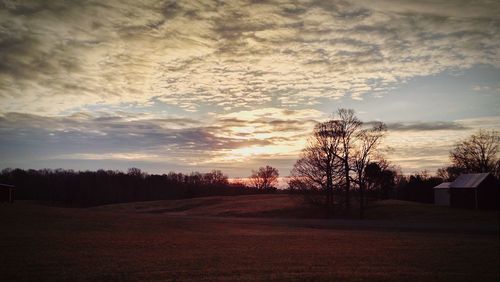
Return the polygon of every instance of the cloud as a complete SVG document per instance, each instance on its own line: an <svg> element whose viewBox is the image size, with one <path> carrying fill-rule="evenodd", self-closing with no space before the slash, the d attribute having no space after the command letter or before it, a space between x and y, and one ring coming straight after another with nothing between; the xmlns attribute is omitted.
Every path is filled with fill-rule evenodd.
<svg viewBox="0 0 500 282"><path fill-rule="evenodd" d="M392 125L388 124L389 129L387 137L384 141L385 153L388 159L403 168L404 172L410 173L420 171L426 169L434 172L438 168L450 165L449 152L454 144L477 132L480 128L489 130L493 129L500 130L500 117L483 117L458 120L453 122L432 122L428 123L418 122Z"/></svg>
<svg viewBox="0 0 500 282"><path fill-rule="evenodd" d="M43 167L52 167L60 165L71 166L76 164L101 165L111 168L115 165L121 168L133 165L148 167L154 166L155 171L162 172L163 164L168 164L170 169L178 168L188 172L192 170L215 168L224 169L236 176L245 176L249 169L267 164L279 166L284 176L294 163L316 123L329 117L315 110L285 110L277 108L262 108L262 109L217 115L199 119L180 118L173 116L160 117L147 113L125 112L75 113L69 116L51 117L20 113L11 113L0 115L0 166ZM475 132L478 128L497 129L499 124L498 117L485 117L451 122L421 122L389 124L388 136L384 141L384 151L388 159L401 166L408 172L448 165L448 152L454 143Z"/></svg>
<svg viewBox="0 0 500 282"><path fill-rule="evenodd" d="M465 130L469 128L458 122L452 122L437 121L433 122L414 122L400 123L402 122L394 123L387 123L387 129L391 131L423 131L446 130Z"/></svg>
<svg viewBox="0 0 500 282"><path fill-rule="evenodd" d="M398 86L417 77L464 70L479 64L500 68L500 5L493 1L405 1L385 0L376 4L363 0L333 1L220 1L204 0L182 1L159 0L139 1L31 1L0 1L0 153L3 162L73 158L81 160L109 159L126 161L142 158L150 162L171 162L188 167L198 163L227 165L233 161L252 163L273 157L289 164L302 146L314 123L329 118L321 111L341 98L363 99L368 95L379 97ZM417 155L424 159L433 154L445 156L443 146L439 154L426 150L435 143L446 144L482 125L498 127L498 120L481 120L393 123L388 124L390 132L399 138L387 142L401 149L393 157ZM498 84L486 83L470 88L477 95L496 95ZM404 147L415 142L421 145L403 151Z"/></svg>
<svg viewBox="0 0 500 282"><path fill-rule="evenodd" d="M236 115L242 118L233 118L230 114L217 116L199 120L175 117L159 117L144 113L117 112L109 113L104 112L98 113L79 112L68 116L52 117L21 113L8 113L0 116L0 146L1 165L8 166L13 163L21 163L28 164L35 160L50 163L58 160L93 161L103 160L155 162L175 162L181 167L185 167L247 161L255 157L279 158L286 156L292 159L301 148L304 139L317 121L311 119L316 110L284 110L272 108L252 111L245 111Z"/></svg>
<svg viewBox="0 0 500 282"><path fill-rule="evenodd" d="M474 85L472 88L473 91L480 92L496 94L499 94L500 92L500 83L495 83L497 84L485 85Z"/></svg>
<svg viewBox="0 0 500 282"><path fill-rule="evenodd" d="M397 84L417 76L436 74L448 70L466 69L476 64L489 64L500 68L500 35L496 27L500 24L499 5L489 1L387 1L383 6L367 1L286 1L274 2L231 1L227 2L201 0L197 1L108 1L104 4L90 1L29 1L25 2L3 1L0 16L0 112L20 112L52 115L82 111L94 105L108 106L126 103L145 106L157 101L191 112L202 111L206 106L228 111L238 111L258 106L304 107L318 104L323 99L336 99L347 96L359 99L368 94L381 95Z"/></svg>
<svg viewBox="0 0 500 282"><path fill-rule="evenodd" d="M37 154L43 157L58 155L65 156L69 154L86 156L98 154L103 154L108 156L129 155L145 153L149 155L177 158L182 156L197 157L201 154L206 156L208 152L247 146L267 144L271 141L252 138L238 139L218 136L211 127L189 120L175 118L153 119L141 119L138 114L133 121L124 116L94 116L89 114L81 113L66 117L45 117L27 114L11 113L0 117L1 126L0 126L2 150L3 155L14 158L16 154L23 155L22 149L27 147L38 150ZM14 150L19 147L19 151Z"/></svg>

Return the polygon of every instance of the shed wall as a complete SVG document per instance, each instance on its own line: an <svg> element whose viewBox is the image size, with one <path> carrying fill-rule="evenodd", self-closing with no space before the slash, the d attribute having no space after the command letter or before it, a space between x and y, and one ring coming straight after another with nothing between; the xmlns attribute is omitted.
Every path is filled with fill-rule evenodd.
<svg viewBox="0 0 500 282"><path fill-rule="evenodd" d="M449 206L450 204L450 191L449 189L439 188L438 189L434 189L434 203L437 205Z"/></svg>
<svg viewBox="0 0 500 282"><path fill-rule="evenodd" d="M494 177L488 177L478 188L478 208L483 209L499 209L500 201L500 188L498 183Z"/></svg>
<svg viewBox="0 0 500 282"><path fill-rule="evenodd" d="M476 207L476 188L450 188L450 205L453 207L458 208L475 209Z"/></svg>

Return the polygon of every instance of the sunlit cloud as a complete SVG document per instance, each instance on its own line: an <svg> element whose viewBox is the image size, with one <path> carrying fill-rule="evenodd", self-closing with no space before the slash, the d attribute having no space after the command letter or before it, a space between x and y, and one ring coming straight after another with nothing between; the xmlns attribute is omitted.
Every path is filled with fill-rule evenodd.
<svg viewBox="0 0 500 282"><path fill-rule="evenodd" d="M360 0L338 1L213 1L209 0L171 1L156 0L146 1L32 1L0 1L0 152L3 166L21 163L29 164L30 160L67 159L76 160L140 160L158 163L173 162L184 168L197 166L239 168L272 163L285 170L290 168L316 122L326 120L341 101L354 100L360 103L371 97L382 98L412 80L446 73L455 74L484 64L498 72L500 68L500 5L492 1L404 1L386 0L379 2ZM391 158L409 170L434 167L446 163L446 150L453 141L481 127L498 128L498 119L475 114L472 120L470 116L433 121L388 121L388 147L394 147ZM499 95L498 79L490 78L469 85L470 92L477 95ZM375 120L378 109L374 107L362 113ZM393 106L404 112L405 104Z"/></svg>
<svg viewBox="0 0 500 282"><path fill-rule="evenodd" d="M439 2L389 1L383 6L369 1L295 2L274 2L249 3L242 1L219 2L207 1L107 1L105 5L89 2L4 2L1 17L2 60L0 70L2 111L57 114L69 111L80 111L84 106L135 103L142 105L158 101L192 112L209 105L225 110L247 108L274 103L287 108L318 104L320 98L334 99L345 96L361 100L366 94L379 95L399 83L413 77L434 74L447 70L468 68L476 64L492 64L499 68L500 45L498 5L487 2L480 4Z"/></svg>
<svg viewBox="0 0 500 282"><path fill-rule="evenodd" d="M486 117L477 119L466 119L448 123L437 122L435 123L415 123L406 127L399 126L392 130L389 128L389 132L385 144L385 149L387 158L394 163L404 168L406 172L413 172L425 170L432 172L439 168L449 165L449 153L454 144L477 132L479 129L500 130L500 117Z"/></svg>
<svg viewBox="0 0 500 282"><path fill-rule="evenodd" d="M271 108L240 113L247 120L232 118L229 114L198 121L186 118L166 117L152 117L148 114L101 113L100 115L82 112L62 117L47 117L29 114L13 113L0 116L0 135L2 161L6 163L32 158L52 160L137 160L157 162L175 161L187 166L205 165L249 161L256 158L279 158L283 155L293 159L303 145L305 136L309 134L316 121L310 119L315 111L297 110L285 110Z"/></svg>

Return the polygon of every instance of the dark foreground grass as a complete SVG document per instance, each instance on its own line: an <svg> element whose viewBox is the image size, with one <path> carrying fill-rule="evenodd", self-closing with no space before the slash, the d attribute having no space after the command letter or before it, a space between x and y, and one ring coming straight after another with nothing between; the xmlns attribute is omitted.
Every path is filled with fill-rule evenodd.
<svg viewBox="0 0 500 282"><path fill-rule="evenodd" d="M58 280L123 280L154 280L158 281L173 280L220 280L233 281L237 280L330 281L334 280L349 281L499 281L499 248L498 229L494 228L484 230L459 232L455 229L446 229L446 221L441 228L430 231L424 228L404 229L385 225L379 228L365 228L356 221L345 222L342 228L326 224L324 220L203 217L198 216L127 212L121 209L117 211L99 211L87 209L75 209L55 208L28 203L17 202L13 205L0 205L0 281L39 280L51 281Z"/></svg>

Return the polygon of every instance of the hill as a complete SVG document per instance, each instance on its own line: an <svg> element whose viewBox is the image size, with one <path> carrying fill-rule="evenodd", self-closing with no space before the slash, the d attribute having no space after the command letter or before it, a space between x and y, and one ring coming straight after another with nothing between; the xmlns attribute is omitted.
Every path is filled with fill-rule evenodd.
<svg viewBox="0 0 500 282"><path fill-rule="evenodd" d="M260 195L226 196L221 196L174 200L153 201L106 205L91 208L96 211L111 211L115 212L160 214L184 216L201 216L250 217L295 218L324 218L328 216L321 209L307 204L301 195L277 194L262 194ZM475 223L496 224L498 219L498 213L494 211L485 211L454 209L448 207L396 200L383 200L369 203L366 214L367 220L377 220L407 222L436 223ZM334 215L334 218L351 219L357 219L358 213L355 204L349 214Z"/></svg>

